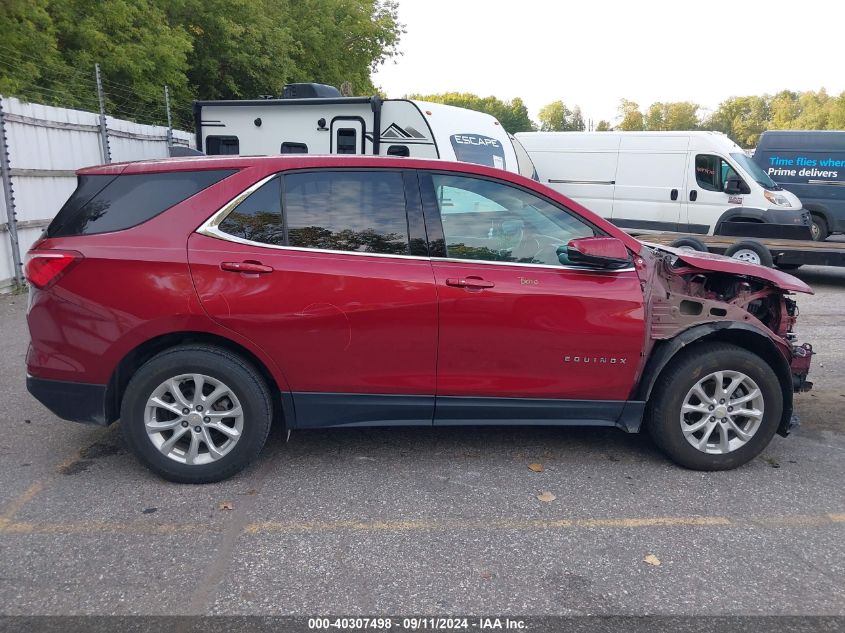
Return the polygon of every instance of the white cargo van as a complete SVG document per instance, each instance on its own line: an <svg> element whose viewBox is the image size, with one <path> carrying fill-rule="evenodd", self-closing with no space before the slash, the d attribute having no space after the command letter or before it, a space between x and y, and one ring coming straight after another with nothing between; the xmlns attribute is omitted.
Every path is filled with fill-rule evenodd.
<svg viewBox="0 0 845 633"><path fill-rule="evenodd" d="M796 196L780 188L742 149L723 134L714 132L530 132L516 135L532 159L541 181L633 233L664 231L769 238L810 239L810 217Z"/></svg>
<svg viewBox="0 0 845 633"><path fill-rule="evenodd" d="M194 103L194 112L197 149L207 154L271 155L280 153L389 155L447 159L480 164L511 171L530 177L535 176L534 168L527 154L492 115L457 107L408 99L383 99L379 96L342 97L336 88L320 84L292 84L284 87L281 98L228 101L199 101Z"/></svg>

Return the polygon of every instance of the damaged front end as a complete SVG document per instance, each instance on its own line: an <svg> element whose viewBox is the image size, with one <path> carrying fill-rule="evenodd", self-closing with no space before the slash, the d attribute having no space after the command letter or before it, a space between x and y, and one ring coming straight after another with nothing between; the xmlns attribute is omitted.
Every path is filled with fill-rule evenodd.
<svg viewBox="0 0 845 633"><path fill-rule="evenodd" d="M681 347L702 339L729 341L751 349L761 356L778 375L784 394L784 413L779 432L784 436L798 423L792 415L792 392L808 391L813 385L807 379L813 350L809 343L797 343L794 329L798 314L797 303L787 295L795 292L812 294L812 289L800 280L783 272L712 254L674 249L656 245L647 245L635 262L641 279L647 308L646 358L654 357L644 369L644 376L659 371Z"/></svg>

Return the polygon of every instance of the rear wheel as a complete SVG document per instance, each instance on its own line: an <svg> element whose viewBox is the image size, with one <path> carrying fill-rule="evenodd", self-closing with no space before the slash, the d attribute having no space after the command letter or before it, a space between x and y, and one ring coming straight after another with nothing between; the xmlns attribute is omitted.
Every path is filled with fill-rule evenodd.
<svg viewBox="0 0 845 633"><path fill-rule="evenodd" d="M241 470L257 456L266 441L272 418L272 402L266 384L252 366L226 350L209 346L181 346L158 354L142 366L131 379L124 395L121 410L121 427L128 445L142 462L165 479L183 483L206 483L222 480Z"/></svg>
<svg viewBox="0 0 845 633"><path fill-rule="evenodd" d="M732 245L725 250L725 255L746 262L768 267L772 267L774 262L770 251L762 244L753 240L743 240Z"/></svg>
<svg viewBox="0 0 845 633"><path fill-rule="evenodd" d="M676 463L695 470L723 470L737 467L748 462L762 451L776 432L782 414L783 398L780 383L771 368L758 356L733 344L697 344L674 359L664 370L655 387L648 410L647 429L657 445Z"/></svg>
<svg viewBox="0 0 845 633"><path fill-rule="evenodd" d="M813 213L811 215L811 229L812 239L815 241L824 241L829 235L829 231L827 223L823 216Z"/></svg>

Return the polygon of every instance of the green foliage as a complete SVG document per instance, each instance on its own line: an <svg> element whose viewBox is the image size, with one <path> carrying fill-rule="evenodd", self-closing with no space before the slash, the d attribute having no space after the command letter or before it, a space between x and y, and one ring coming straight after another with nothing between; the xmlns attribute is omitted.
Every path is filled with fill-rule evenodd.
<svg viewBox="0 0 845 633"><path fill-rule="evenodd" d="M190 126L192 99L250 98L265 94L278 95L283 84L294 81L315 81L337 85L349 81L357 95L375 93L370 73L381 63L397 54L397 46L404 29L398 21L396 0L1 0L0 13L0 93L60 106L96 109L93 63L100 63L109 114L159 123L164 121L163 85L169 85L178 126Z"/></svg>
<svg viewBox="0 0 845 633"><path fill-rule="evenodd" d="M575 106L571 111L562 101L558 100L548 104L541 109L538 115L541 131L583 131L585 128L583 117L579 106Z"/></svg>
<svg viewBox="0 0 845 633"><path fill-rule="evenodd" d="M650 106L645 116L645 129L652 131L687 130L696 130L699 126L698 110L700 106L690 102L671 102L663 103L657 102Z"/></svg>
<svg viewBox="0 0 845 633"><path fill-rule="evenodd" d="M625 131L641 131L645 129L645 119L639 108L639 104L622 98L618 109L622 121L617 125L617 129Z"/></svg>
<svg viewBox="0 0 845 633"><path fill-rule="evenodd" d="M417 94L408 96L408 98L461 107L490 114L496 118L507 131L513 134L518 132L533 131L535 127L529 116L527 108L522 100L518 97L508 101L504 101L492 96L482 98L473 94L452 92L439 94L423 95Z"/></svg>
<svg viewBox="0 0 845 633"><path fill-rule="evenodd" d="M611 131L612 129L611 123L605 120L601 120L596 124L595 131Z"/></svg>
<svg viewBox="0 0 845 633"><path fill-rule="evenodd" d="M703 129L722 131L743 147L755 147L761 132L771 129L820 130L826 129L835 130L845 129L845 91L835 98L829 95L823 88L817 92L813 91L802 92L782 91L774 95L732 97L724 101L702 125Z"/></svg>

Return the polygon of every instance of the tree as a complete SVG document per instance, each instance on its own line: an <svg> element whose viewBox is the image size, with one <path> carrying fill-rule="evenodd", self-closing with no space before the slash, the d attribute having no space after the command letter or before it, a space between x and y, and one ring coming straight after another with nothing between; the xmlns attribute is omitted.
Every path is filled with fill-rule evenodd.
<svg viewBox="0 0 845 633"><path fill-rule="evenodd" d="M570 129L574 131L584 131L586 127L580 107L576 105L573 109L570 121Z"/></svg>
<svg viewBox="0 0 845 633"><path fill-rule="evenodd" d="M487 113L495 117L508 132L513 133L528 131L533 131L535 127L529 116L527 108L522 100L518 97L508 101L503 101L494 96L480 97L471 93L462 93L452 92L448 93L424 95L416 94L406 96L408 98L450 105Z"/></svg>
<svg viewBox="0 0 845 633"><path fill-rule="evenodd" d="M550 103L545 106L539 111L538 116L540 124L539 127L540 131L564 131L569 129L569 123L571 112L562 101L558 100Z"/></svg>
<svg viewBox="0 0 845 633"><path fill-rule="evenodd" d="M605 120L601 120L596 124L595 131L611 131L612 128L609 122Z"/></svg>
<svg viewBox="0 0 845 633"><path fill-rule="evenodd" d="M703 125L704 129L708 129L723 132L737 143L743 147L754 147L761 133L769 128L769 105L766 97L754 96L746 97L733 97L722 102Z"/></svg>
<svg viewBox="0 0 845 633"><path fill-rule="evenodd" d="M700 106L690 102L669 102L665 103L657 102L650 106L645 117L645 129L655 131L678 130L694 130L699 128L699 120L697 114Z"/></svg>
<svg viewBox="0 0 845 633"><path fill-rule="evenodd" d="M548 104L541 109L538 116L540 123L540 131L582 131L586 128L581 111L580 106L575 106L571 111L562 101L558 100Z"/></svg>
<svg viewBox="0 0 845 633"><path fill-rule="evenodd" d="M101 64L108 112L120 116L163 120L163 85L170 87L178 124L189 122L191 99L253 98L263 94L278 95L284 82L312 81L340 85L347 80L357 94L376 92L370 76L375 67L397 54L397 46L404 29L398 20L395 0L107 0L1 0L0 7L0 89L4 93L62 106L96 108L93 74L93 63Z"/></svg>
<svg viewBox="0 0 845 633"><path fill-rule="evenodd" d="M641 112L637 103L622 99L618 108L622 121L618 124L617 129L625 131L641 131L645 129L645 120Z"/></svg>

